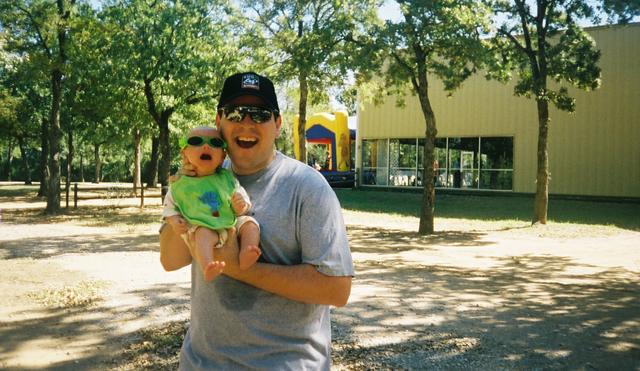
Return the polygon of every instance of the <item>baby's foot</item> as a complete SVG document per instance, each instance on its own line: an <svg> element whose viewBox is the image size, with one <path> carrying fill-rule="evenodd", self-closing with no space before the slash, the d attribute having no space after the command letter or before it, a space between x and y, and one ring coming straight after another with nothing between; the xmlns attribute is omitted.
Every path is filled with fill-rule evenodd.
<svg viewBox="0 0 640 371"><path fill-rule="evenodd" d="M239 267L241 270L245 270L252 266L258 259L261 254L261 251L258 246L254 245L250 245L241 248L239 255Z"/></svg>
<svg viewBox="0 0 640 371"><path fill-rule="evenodd" d="M222 261L211 261L204 269L204 277L206 281L210 281L221 274L226 264Z"/></svg>

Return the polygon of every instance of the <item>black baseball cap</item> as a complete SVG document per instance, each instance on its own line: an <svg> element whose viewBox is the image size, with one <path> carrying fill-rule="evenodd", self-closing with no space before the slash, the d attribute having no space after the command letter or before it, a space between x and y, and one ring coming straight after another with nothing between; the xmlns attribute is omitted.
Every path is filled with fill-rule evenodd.
<svg viewBox="0 0 640 371"><path fill-rule="evenodd" d="M241 96L250 95L260 97L266 103L268 107L276 113L276 117L279 112L279 108L275 91L274 86L271 80L254 72L244 72L232 75L225 80L218 104L218 109L221 109L234 99Z"/></svg>

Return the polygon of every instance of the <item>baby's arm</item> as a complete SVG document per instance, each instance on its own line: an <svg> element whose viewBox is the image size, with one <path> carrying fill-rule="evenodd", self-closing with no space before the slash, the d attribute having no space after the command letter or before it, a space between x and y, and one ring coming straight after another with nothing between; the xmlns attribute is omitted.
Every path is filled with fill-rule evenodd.
<svg viewBox="0 0 640 371"><path fill-rule="evenodd" d="M233 209L236 216L243 215L247 214L251 207L251 203L248 195L245 189L237 183L237 179L236 181L237 187L231 199L231 204Z"/></svg>
<svg viewBox="0 0 640 371"><path fill-rule="evenodd" d="M166 195L164 200L163 211L162 215L166 222L171 225L175 233L179 235L187 232L189 226L187 222L180 214L171 194L171 190Z"/></svg>

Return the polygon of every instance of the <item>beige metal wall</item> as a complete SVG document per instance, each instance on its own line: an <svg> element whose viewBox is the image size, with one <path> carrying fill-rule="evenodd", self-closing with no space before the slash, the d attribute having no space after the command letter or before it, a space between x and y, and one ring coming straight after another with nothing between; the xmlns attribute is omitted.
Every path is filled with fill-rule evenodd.
<svg viewBox="0 0 640 371"><path fill-rule="evenodd" d="M570 94L576 98L576 111L573 115L552 108L549 136L549 148L551 179L549 192L553 194L628 197L640 197L640 23L626 26L596 27L588 30L601 50L602 87L592 93L570 89ZM537 114L535 100L513 96L513 84L500 84L477 75L472 77L451 97L447 97L439 81L432 79L429 93L436 116L438 137L493 136L514 136L514 191L531 193L535 192L537 133ZM358 114L358 139L424 137L425 125L417 97L407 96L405 108L397 108L393 96L379 106L365 104Z"/></svg>

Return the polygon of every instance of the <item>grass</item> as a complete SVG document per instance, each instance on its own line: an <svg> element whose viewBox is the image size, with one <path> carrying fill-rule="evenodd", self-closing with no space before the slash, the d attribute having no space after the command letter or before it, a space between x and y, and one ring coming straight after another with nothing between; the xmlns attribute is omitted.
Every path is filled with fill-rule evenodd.
<svg viewBox="0 0 640 371"><path fill-rule="evenodd" d="M0 184L0 198L8 198L31 197L36 197L39 187L38 185L29 185L9 183L10 184Z"/></svg>
<svg viewBox="0 0 640 371"><path fill-rule="evenodd" d="M486 196L445 194L436 196L436 217L477 220L505 220L527 222L531 220L533 205L533 198L525 196L508 196L494 195ZM548 213L550 222L561 223L614 226L625 229L640 231L640 203L631 203L550 199ZM344 209L367 212L399 214L399 215L419 217L422 193L336 189L336 193Z"/></svg>
<svg viewBox="0 0 640 371"><path fill-rule="evenodd" d="M442 218L530 223L534 199L530 196L505 196L498 194L486 196L453 194L436 194L436 218ZM640 231L640 203L629 203L582 200L550 199L548 213L550 223L563 223L612 226L625 229ZM336 193L344 209L367 212L419 217L420 207L422 200L422 193L366 190L336 189ZM158 223L159 218L155 210L147 209L143 212L136 208L126 208L122 210L116 208L89 206L83 206L75 210L64 210L60 216L49 218L51 222L68 222L77 221L96 226L106 226L123 223L130 226ZM0 184L0 202L18 197L35 197L38 187L15 184ZM9 218L23 219L41 218L38 213L33 211L14 211Z"/></svg>

